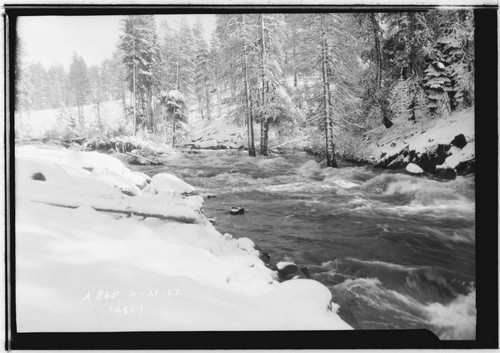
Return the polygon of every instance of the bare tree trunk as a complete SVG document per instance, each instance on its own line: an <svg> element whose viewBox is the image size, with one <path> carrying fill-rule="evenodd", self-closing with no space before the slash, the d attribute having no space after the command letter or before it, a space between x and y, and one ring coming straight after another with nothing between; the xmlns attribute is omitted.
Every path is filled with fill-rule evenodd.
<svg viewBox="0 0 500 353"><path fill-rule="evenodd" d="M327 24L323 23L322 55L322 64L323 86L324 119L325 137L325 150L326 154L327 166L332 167L337 167L337 164L334 153L333 132L333 124L331 115L330 110L330 87L328 73L327 71L328 67L329 58L328 51L328 45L326 37L326 29L323 27ZM323 16L323 22L325 19L323 14Z"/></svg>
<svg viewBox="0 0 500 353"><path fill-rule="evenodd" d="M248 64L246 47L246 43L243 43L244 60L245 84L246 105L247 109L247 130L248 146L249 156L255 157L256 155L254 140L253 121L253 115L250 94L249 86L248 69ZM241 15L242 21L242 26L245 27L244 15Z"/></svg>
<svg viewBox="0 0 500 353"><path fill-rule="evenodd" d="M262 93L261 91L262 97L262 102L261 106L264 107L266 104L266 99L265 90L266 86L265 75L265 64L264 66L265 58L265 49L264 26L264 19L262 13L260 16L261 28L260 26L261 36L261 73ZM265 156L269 156L268 147L268 124L267 119L261 116L261 126L260 149L260 154Z"/></svg>

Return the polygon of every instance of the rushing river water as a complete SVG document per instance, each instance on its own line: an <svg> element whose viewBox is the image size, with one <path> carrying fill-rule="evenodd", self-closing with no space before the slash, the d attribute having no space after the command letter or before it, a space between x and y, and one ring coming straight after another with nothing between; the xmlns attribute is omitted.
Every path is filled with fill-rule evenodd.
<svg viewBox="0 0 500 353"><path fill-rule="evenodd" d="M249 158L245 152L223 151L184 151L165 158L163 166L134 167L151 175L161 172L168 172L176 175L197 188L201 194L214 194L215 198L205 199L205 215L217 218L216 227L222 233L228 232L236 237L249 237L270 254L272 263L286 260L308 268L312 277L329 288L335 303L340 304L339 315L356 329L380 329L427 328L443 339L474 339L476 322L475 291L475 195L474 176L460 177L451 181L442 181L346 164L339 169L323 168L305 154L267 158ZM232 216L228 213L232 206L244 207L245 215Z"/></svg>

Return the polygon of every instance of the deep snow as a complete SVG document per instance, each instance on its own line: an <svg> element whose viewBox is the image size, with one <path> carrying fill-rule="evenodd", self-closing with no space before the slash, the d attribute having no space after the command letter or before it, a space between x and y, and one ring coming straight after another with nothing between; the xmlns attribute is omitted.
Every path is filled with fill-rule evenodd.
<svg viewBox="0 0 500 353"><path fill-rule="evenodd" d="M200 195L184 196L183 192L195 190L174 176L154 176L151 180L143 173L134 173L113 157L93 152L83 152L25 146L16 149L16 273L17 319L19 332L122 331L243 330L328 330L351 329L336 313L338 306L330 303L332 294L325 286L313 280L299 279L279 283L275 272L264 266L252 241L247 238L234 239L230 234L221 235L202 214L203 200ZM193 220L192 224L149 217L145 219L129 214L137 209L161 215L180 217ZM104 205L126 213L97 212L94 208ZM35 173L43 174L42 180L32 180ZM48 204L66 205L77 208L56 207Z"/></svg>

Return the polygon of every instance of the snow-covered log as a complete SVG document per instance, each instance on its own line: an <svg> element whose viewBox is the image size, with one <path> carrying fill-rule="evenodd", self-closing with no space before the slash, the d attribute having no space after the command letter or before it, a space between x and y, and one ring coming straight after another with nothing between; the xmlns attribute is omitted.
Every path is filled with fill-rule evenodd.
<svg viewBox="0 0 500 353"><path fill-rule="evenodd" d="M80 186L51 183L46 181L26 180L21 182L18 186L19 191L16 196L21 199L26 199L32 202L42 203L61 207L76 208L85 206L89 206L98 211L102 211L157 218L176 221L184 223L200 223L205 221L201 214L200 203L195 200L194 202L178 197L173 197L169 198L164 195L156 195L144 194L132 197L126 195L98 194L91 192L87 189L82 189Z"/></svg>

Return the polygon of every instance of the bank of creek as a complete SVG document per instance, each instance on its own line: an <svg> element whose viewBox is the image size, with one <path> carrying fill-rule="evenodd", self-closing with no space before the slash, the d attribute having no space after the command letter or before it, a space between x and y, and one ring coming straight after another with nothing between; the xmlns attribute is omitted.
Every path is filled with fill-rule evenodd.
<svg viewBox="0 0 500 353"><path fill-rule="evenodd" d="M205 151L184 150L163 158L162 166L128 166L133 169L152 175L162 172L172 173L197 188L200 194L216 196L205 200L204 214L208 217L216 217L216 228L222 233L229 233L236 237L248 237L270 254L272 262L289 261L308 268L312 278L326 285L332 293L333 301L340 306L339 316L356 329L382 329L427 328L443 339L474 339L476 318L475 297L475 191L473 174L446 181L367 167L342 164L340 169L322 168L310 157L305 154L250 158L245 152L233 150ZM231 216L229 210L234 206L244 207L245 215Z"/></svg>

